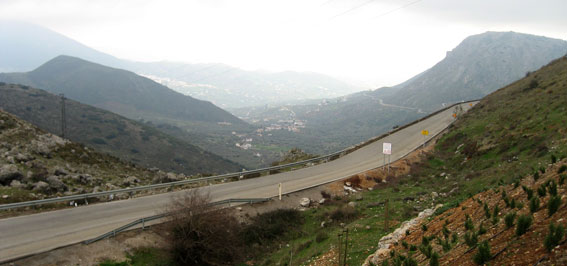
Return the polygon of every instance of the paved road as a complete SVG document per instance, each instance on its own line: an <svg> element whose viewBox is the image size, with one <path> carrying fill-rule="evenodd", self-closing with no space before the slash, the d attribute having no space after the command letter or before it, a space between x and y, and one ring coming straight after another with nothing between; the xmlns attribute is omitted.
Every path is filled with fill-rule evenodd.
<svg viewBox="0 0 567 266"><path fill-rule="evenodd" d="M124 200L90 205L82 207L61 210L10 218L0 220L0 262L36 253L47 251L59 247L75 243L98 236L137 219L153 215L161 211L173 196L178 196L185 192L181 191ZM383 165L382 142L392 142L392 161L399 159L420 146L423 140L421 130L428 129L431 137L444 129L455 119L451 115L455 108L451 108L428 119L415 124L331 162L280 174L205 187L203 190L210 193L213 201L231 198L256 198L276 196L278 191L278 183L283 183L283 193L294 191L344 178ZM463 104L463 110L469 110L469 104Z"/></svg>

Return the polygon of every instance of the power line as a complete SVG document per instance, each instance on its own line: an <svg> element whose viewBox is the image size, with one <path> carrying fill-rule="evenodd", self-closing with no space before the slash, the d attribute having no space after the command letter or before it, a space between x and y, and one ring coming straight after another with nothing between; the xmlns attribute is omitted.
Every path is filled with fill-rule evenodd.
<svg viewBox="0 0 567 266"><path fill-rule="evenodd" d="M344 15L355 10L371 3L375 1L376 0L369 0L359 5L345 11L334 16L330 18L331 20Z"/></svg>
<svg viewBox="0 0 567 266"><path fill-rule="evenodd" d="M373 17L373 19L379 18L384 16L388 15L397 11L405 8L418 3L419 2L424 1L422 0L417 0L412 2L411 2L407 4L401 6L388 11L377 16Z"/></svg>

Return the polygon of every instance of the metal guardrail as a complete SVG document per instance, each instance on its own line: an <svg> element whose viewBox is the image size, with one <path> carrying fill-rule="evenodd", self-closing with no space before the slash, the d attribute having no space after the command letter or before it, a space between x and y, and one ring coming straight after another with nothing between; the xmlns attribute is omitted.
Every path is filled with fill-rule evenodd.
<svg viewBox="0 0 567 266"><path fill-rule="evenodd" d="M119 189L99 192L74 195L46 199L4 204L0 205L0 210L6 210L16 208L34 206L51 203L85 199L98 197L121 193L130 193L139 191L164 188L195 183L212 181L221 179L237 177L253 174L283 169L296 166L303 165L313 162L333 159L333 157L338 156L345 155L385 137L431 117L460 104L474 102L479 100L473 100L469 101L456 103L447 107L443 108L424 117L405 125L361 143L333 153L315 158L288 164L270 167L261 168L253 170L225 174L208 177L190 179L165 183L148 185L130 188Z"/></svg>
<svg viewBox="0 0 567 266"><path fill-rule="evenodd" d="M87 240L83 241L82 243L87 245L100 240L110 237L115 237L117 233L119 233L137 225L142 224L142 229L146 228L145 227L145 223L148 222L166 217L172 213L163 213L147 217L141 218L118 228L106 233L94 238ZM208 206L214 206L226 204L237 203L256 203L268 201L271 199L269 198L244 198L240 199L228 199L210 203L209 202Z"/></svg>

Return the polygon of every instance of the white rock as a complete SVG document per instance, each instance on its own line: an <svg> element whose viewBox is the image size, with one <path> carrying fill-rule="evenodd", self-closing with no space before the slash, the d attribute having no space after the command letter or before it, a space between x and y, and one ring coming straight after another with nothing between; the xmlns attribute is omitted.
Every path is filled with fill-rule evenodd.
<svg viewBox="0 0 567 266"><path fill-rule="evenodd" d="M309 207L310 203L311 202L309 198L302 198L299 203L301 205L299 206L305 207Z"/></svg>

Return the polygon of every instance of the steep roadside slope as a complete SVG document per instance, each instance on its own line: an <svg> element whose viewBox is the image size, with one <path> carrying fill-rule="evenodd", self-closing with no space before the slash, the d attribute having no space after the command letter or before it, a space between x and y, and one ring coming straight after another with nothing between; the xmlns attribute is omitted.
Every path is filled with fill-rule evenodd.
<svg viewBox="0 0 567 266"><path fill-rule="evenodd" d="M405 235L402 231L398 243L391 246L381 246L382 250L372 256L372 263L377 264L387 260L391 263L402 260L412 260L424 264L430 262L431 252L436 252L441 264L473 264L481 258L496 265L531 265L535 263L550 264L564 264L567 258L564 237L559 237L557 242L548 246L551 251L547 250L545 242L550 230L550 224L561 225L565 229L566 202L567 152L567 57L562 57L528 76L487 96L460 119L440 141L426 163L416 167L409 182L416 180L425 187L444 179L446 185L430 188L429 193L449 195L433 202L446 204L436 211L437 216L430 221L426 221L411 228ZM530 222L524 226L525 233L521 232L521 220ZM490 250L489 254L477 255L480 251ZM557 212L549 211L554 203ZM480 244L486 241L488 247Z"/></svg>
<svg viewBox="0 0 567 266"><path fill-rule="evenodd" d="M134 121L104 110L67 99L66 104L66 137L70 140L85 144L98 150L135 163L148 168L157 167L165 171L172 171L189 175L200 173L222 173L240 170L241 166L190 144L165 134L151 126ZM18 85L0 84L0 107L49 132L56 134L61 134L61 101L60 97L42 90Z"/></svg>
<svg viewBox="0 0 567 266"><path fill-rule="evenodd" d="M96 152L82 145L68 141L57 136L46 132L28 123L5 111L0 111L0 195L0 204L45 198L49 197L84 193L152 183L157 180L166 173L160 172L153 172L110 156Z"/></svg>

